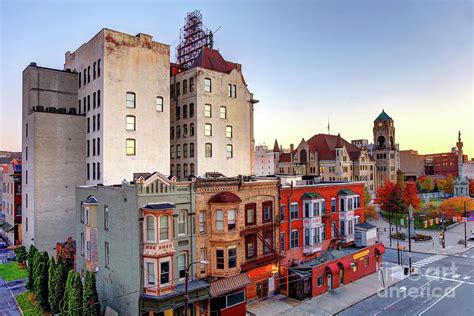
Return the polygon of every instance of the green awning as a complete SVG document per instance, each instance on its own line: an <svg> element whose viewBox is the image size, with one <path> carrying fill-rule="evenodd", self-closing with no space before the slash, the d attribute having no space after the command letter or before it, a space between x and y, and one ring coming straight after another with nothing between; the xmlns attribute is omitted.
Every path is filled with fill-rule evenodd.
<svg viewBox="0 0 474 316"><path fill-rule="evenodd" d="M314 192L307 192L302 195L302 199L324 199L324 197L318 193Z"/></svg>
<svg viewBox="0 0 474 316"><path fill-rule="evenodd" d="M342 189L338 192L338 196L343 196L358 195L358 194L353 191L349 189Z"/></svg>
<svg viewBox="0 0 474 316"><path fill-rule="evenodd" d="M1 229L6 233L7 233L14 229L14 226L13 226L6 222L2 222L4 223L0 224L0 229Z"/></svg>

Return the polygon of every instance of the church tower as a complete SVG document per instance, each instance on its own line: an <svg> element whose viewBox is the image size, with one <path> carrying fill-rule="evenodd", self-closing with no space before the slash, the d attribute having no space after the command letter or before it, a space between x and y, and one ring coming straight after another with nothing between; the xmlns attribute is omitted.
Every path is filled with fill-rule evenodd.
<svg viewBox="0 0 474 316"><path fill-rule="evenodd" d="M387 181L395 182L397 171L399 168L399 148L395 141L395 128L393 119L383 110L375 120L373 130L374 141L372 153L376 163L376 182L375 184L377 188L383 185Z"/></svg>

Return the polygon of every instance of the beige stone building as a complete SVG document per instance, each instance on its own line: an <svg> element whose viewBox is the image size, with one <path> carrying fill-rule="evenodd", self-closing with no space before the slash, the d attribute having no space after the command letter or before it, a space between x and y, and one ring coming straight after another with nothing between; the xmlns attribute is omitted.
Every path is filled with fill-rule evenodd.
<svg viewBox="0 0 474 316"><path fill-rule="evenodd" d="M418 154L418 151L411 149L407 150L400 150L400 169L404 174L406 180L415 180L419 177L425 175L425 156Z"/></svg>
<svg viewBox="0 0 474 316"><path fill-rule="evenodd" d="M204 176L208 173L220 173L226 176L251 175L254 171L254 146L253 105L257 102L249 91L243 77L241 65L226 61L218 51L207 47L203 47L200 54L189 69L184 69L175 64L171 68L171 127L169 131L171 141L170 152L171 164L170 173L181 179L191 175Z"/></svg>
<svg viewBox="0 0 474 316"><path fill-rule="evenodd" d="M86 115L86 164L85 169L87 184L118 184L124 179L131 181L134 173L156 170L165 174L169 174L169 84L170 46L153 41L152 36L141 33L134 36L103 28L99 33L72 53L68 51L65 56L65 68L78 73L78 89L76 102L80 113Z"/></svg>

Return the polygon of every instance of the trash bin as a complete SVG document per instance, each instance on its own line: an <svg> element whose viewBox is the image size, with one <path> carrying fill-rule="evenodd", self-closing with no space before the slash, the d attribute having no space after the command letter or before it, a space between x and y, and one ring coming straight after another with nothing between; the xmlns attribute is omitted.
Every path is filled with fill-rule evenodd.
<svg viewBox="0 0 474 316"><path fill-rule="evenodd" d="M408 266L404 266L404 275L409 275L409 267Z"/></svg>

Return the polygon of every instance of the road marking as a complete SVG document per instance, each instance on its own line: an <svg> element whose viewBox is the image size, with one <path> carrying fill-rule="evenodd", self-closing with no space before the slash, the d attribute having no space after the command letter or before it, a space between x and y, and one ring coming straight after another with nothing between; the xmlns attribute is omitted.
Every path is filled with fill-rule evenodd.
<svg viewBox="0 0 474 316"><path fill-rule="evenodd" d="M448 278L440 277L441 276L424 275L420 275L428 278L439 279L449 281L459 282L457 283L461 284L465 284L474 285L474 282L470 282L464 281Z"/></svg>
<svg viewBox="0 0 474 316"><path fill-rule="evenodd" d="M425 258L414 263L412 265L416 267L420 268L426 265L433 263L442 259L446 258L448 256L442 255L432 255L432 256Z"/></svg>
<svg viewBox="0 0 474 316"><path fill-rule="evenodd" d="M424 313L434 306L445 297L450 293L453 291L463 283L460 283L454 287L431 305L426 309L417 315L420 316L424 314Z"/></svg>
<svg viewBox="0 0 474 316"><path fill-rule="evenodd" d="M467 280L471 278L468 276L463 277L464 280Z"/></svg>
<svg viewBox="0 0 474 316"><path fill-rule="evenodd" d="M456 275L452 275L454 276L452 277L456 279L460 277L460 275L459 274L454 274Z"/></svg>

